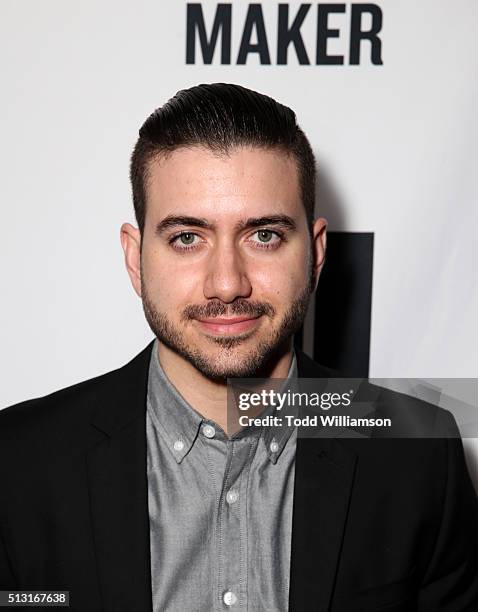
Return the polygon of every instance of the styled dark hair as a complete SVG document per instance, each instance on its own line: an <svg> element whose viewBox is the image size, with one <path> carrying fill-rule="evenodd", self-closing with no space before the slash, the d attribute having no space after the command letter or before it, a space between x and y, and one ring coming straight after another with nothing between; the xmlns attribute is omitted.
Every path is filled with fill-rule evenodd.
<svg viewBox="0 0 478 612"><path fill-rule="evenodd" d="M314 154L307 138L297 123L295 113L289 108L277 102L270 97L235 84L216 83L199 85L180 91L165 104L153 112L140 128L139 135L131 157L130 174L135 214L139 229L143 234L146 212L148 171L152 160L156 157L173 151L182 146L202 145L215 152L227 154L236 146L254 146L269 149L279 149L294 156L297 162L302 198L310 231L314 215L316 170Z"/></svg>

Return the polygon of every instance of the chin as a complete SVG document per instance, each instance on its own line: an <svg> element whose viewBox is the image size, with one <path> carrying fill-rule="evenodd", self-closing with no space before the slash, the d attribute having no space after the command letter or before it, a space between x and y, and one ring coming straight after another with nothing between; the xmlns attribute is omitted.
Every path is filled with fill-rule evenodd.
<svg viewBox="0 0 478 612"><path fill-rule="evenodd" d="M202 370L202 374L211 380L218 382L224 382L228 379L245 379L254 378L256 374L256 370L250 368L249 364L244 364L243 367L230 367L207 369Z"/></svg>
<svg viewBox="0 0 478 612"><path fill-rule="evenodd" d="M208 352L199 351L194 354L194 358L190 360L196 368L209 378L216 380L230 378L252 378L260 376L272 359L277 358L280 352L279 347L266 345L261 345L261 343L255 343L245 350L238 349L220 349L216 351Z"/></svg>

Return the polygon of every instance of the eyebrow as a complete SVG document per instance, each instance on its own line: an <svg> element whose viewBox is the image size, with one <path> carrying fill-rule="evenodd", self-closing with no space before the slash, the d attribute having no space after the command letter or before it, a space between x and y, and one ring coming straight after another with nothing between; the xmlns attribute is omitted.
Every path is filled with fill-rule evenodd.
<svg viewBox="0 0 478 612"><path fill-rule="evenodd" d="M294 220L287 215L282 214L258 217L253 217L237 222L234 227L236 231L268 225L280 226L287 230L295 230L297 226ZM159 235L170 228L180 226L193 226L211 230L215 230L217 226L203 218L181 215L169 215L156 225L155 233Z"/></svg>

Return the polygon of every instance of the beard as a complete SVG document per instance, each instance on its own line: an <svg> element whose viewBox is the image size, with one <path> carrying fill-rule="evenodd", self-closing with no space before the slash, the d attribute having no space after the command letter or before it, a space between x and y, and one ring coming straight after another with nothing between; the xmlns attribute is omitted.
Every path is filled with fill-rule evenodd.
<svg viewBox="0 0 478 612"><path fill-rule="evenodd" d="M182 328L172 322L165 313L156 308L143 281L145 275L141 274L142 297L143 308L147 322L157 339L177 354L188 361L207 378L217 382L222 382L228 378L247 378L256 376L265 370L268 364L280 355L289 340L300 328L304 320L311 295L315 286L311 262L307 283L298 296L289 306L276 327L270 330L266 336L261 338L258 343L245 354L239 347L260 330L254 330L233 336L220 337L212 336L205 338L204 343L212 343L220 350L211 355L207 350L188 342L187 337ZM203 306L195 305L187 305L181 314L180 320L185 326L190 321L198 318L229 317L235 315L246 315L253 317L266 316L272 320L277 316L276 310L271 304L239 298L228 305L218 300L211 300Z"/></svg>

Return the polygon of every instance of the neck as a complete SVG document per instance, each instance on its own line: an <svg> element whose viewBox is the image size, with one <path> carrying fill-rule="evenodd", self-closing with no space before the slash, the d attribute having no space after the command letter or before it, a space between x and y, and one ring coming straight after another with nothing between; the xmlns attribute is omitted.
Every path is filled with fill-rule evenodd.
<svg viewBox="0 0 478 612"><path fill-rule="evenodd" d="M207 420L212 420L220 426L226 434L231 435L240 428L238 422L238 410L232 418L227 413L227 381L214 381L205 376L187 360L158 340L158 356L162 369L170 381L188 403ZM257 374L257 378L287 378L292 361L293 349L291 338L278 353L276 358L270 361L264 369Z"/></svg>

